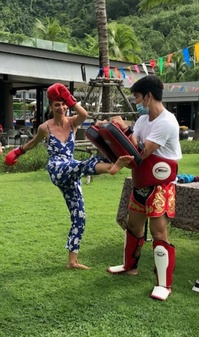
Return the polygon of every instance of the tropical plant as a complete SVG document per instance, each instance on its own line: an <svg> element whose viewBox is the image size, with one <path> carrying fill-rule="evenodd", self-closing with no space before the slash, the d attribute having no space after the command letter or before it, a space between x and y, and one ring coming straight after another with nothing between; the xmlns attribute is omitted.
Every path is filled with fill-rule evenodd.
<svg viewBox="0 0 199 337"><path fill-rule="evenodd" d="M186 73L185 76L185 80L190 82L193 81L199 81L199 65L196 65L192 68L188 70L190 71Z"/></svg>
<svg viewBox="0 0 199 337"><path fill-rule="evenodd" d="M162 72L160 71L160 67L158 63L155 69L156 75L158 76L166 83L182 82L185 81L186 78L185 77L186 73L190 71L190 70L187 64L183 59L182 55L176 54L174 54L172 59L170 63L168 65L164 65Z"/></svg>
<svg viewBox="0 0 199 337"><path fill-rule="evenodd" d="M140 9L145 10L147 10L153 7L160 5L169 4L174 5L172 4L187 3L195 1L193 0L194 1L190 0L141 0L139 4ZM198 0L194 0L196 1Z"/></svg>
<svg viewBox="0 0 199 337"><path fill-rule="evenodd" d="M98 48L98 44L97 35L90 35L85 33L86 37L82 40L78 40L73 38L70 38L68 42L68 50L72 53L82 55L86 55L96 57L98 57L99 53Z"/></svg>
<svg viewBox="0 0 199 337"><path fill-rule="evenodd" d="M94 56L98 56L99 52L98 43L97 32L96 35L93 35L85 34L86 36L84 40L83 39L83 43L82 45L83 49L87 52L87 55Z"/></svg>
<svg viewBox="0 0 199 337"><path fill-rule="evenodd" d="M102 74L105 74L104 69L109 69L109 54L115 58L119 60L124 60L134 62L139 62L140 60L139 56L135 54L141 52L141 50L137 40L134 32L132 28L123 24L117 24L116 22L112 22L108 26L107 21L106 4L106 0L95 0L95 6L98 32L99 54L99 65L102 70ZM102 112L109 112L110 110L111 103L110 86L103 86L102 103Z"/></svg>
<svg viewBox="0 0 199 337"><path fill-rule="evenodd" d="M138 41L133 28L129 25L118 23L115 21L108 23L108 32L109 54L109 58L114 59L121 61L125 61L135 63L140 63L140 58L141 48ZM80 43L82 44L70 46L70 51L77 52L81 54L92 56L97 56L99 52L97 32L94 31L92 35L88 34L84 34L86 35L85 39Z"/></svg>
<svg viewBox="0 0 199 337"><path fill-rule="evenodd" d="M95 2L95 6L97 25L98 33L99 55L99 66L103 73L105 69L109 69L110 65L109 60L109 53L108 32L107 20L106 7L106 0L96 0ZM102 101L102 112L108 112L110 111L111 99L111 95L110 86L103 86Z"/></svg>
<svg viewBox="0 0 199 337"><path fill-rule="evenodd" d="M21 44L25 41L29 41L32 39L22 34L16 34L18 33L12 34L10 32L0 31L0 41L6 42L14 44Z"/></svg>
<svg viewBox="0 0 199 337"><path fill-rule="evenodd" d="M115 21L108 24L109 46L109 53L111 58L116 59L122 61L127 61L135 63L139 63L140 61L139 52L140 54L141 50L138 40L132 27L128 25L122 24Z"/></svg>
<svg viewBox="0 0 199 337"><path fill-rule="evenodd" d="M60 26L58 19L54 19L47 17L42 20L41 22L40 20L36 18L35 24L32 32L34 37L46 40L53 41L66 42L67 40L70 36L70 31L68 27L64 26Z"/></svg>

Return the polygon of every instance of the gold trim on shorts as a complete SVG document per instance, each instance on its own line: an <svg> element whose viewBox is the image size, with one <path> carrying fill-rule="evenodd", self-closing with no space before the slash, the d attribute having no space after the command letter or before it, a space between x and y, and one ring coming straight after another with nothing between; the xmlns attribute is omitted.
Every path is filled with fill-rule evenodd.
<svg viewBox="0 0 199 337"><path fill-rule="evenodd" d="M137 201L135 197L133 191L132 192L130 196L130 199L128 207L129 209L130 210L143 214L147 215L149 217L158 217L164 214L165 212L172 219L175 215L175 195L176 193L175 184L171 183L167 184L165 184L154 186L154 188L150 195L149 195L145 201L145 205L143 205Z"/></svg>

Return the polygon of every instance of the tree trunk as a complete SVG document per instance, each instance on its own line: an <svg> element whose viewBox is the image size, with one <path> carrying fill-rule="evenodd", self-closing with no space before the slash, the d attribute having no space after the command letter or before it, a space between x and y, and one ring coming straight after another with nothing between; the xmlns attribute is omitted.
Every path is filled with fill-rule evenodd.
<svg viewBox="0 0 199 337"><path fill-rule="evenodd" d="M105 67L109 67L109 54L108 33L107 23L106 4L106 0L96 0L95 3L95 7L97 24L98 32L99 54L99 65L100 69L102 69L102 76L104 76L104 72L103 70ZM102 103L102 112L110 112L111 97L110 86L105 86L104 88L103 86Z"/></svg>

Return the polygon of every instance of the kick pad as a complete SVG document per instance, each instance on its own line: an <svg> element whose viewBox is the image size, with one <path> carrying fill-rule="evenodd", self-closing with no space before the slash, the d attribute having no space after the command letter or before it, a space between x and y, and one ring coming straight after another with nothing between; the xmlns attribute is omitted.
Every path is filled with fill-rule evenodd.
<svg viewBox="0 0 199 337"><path fill-rule="evenodd" d="M122 131L118 126L112 123L104 123L99 129L99 134L103 139L105 142L109 147L116 157L127 155L134 156L134 160L129 164L129 167L134 168L138 166L142 163L142 158L140 154L129 139L128 138Z"/></svg>
<svg viewBox="0 0 199 337"><path fill-rule="evenodd" d="M106 156L110 161L114 163L117 159L116 155L115 155L107 144L99 133L99 127L98 127L94 125L90 125L85 131L86 136L91 142L93 144L102 152L102 154Z"/></svg>

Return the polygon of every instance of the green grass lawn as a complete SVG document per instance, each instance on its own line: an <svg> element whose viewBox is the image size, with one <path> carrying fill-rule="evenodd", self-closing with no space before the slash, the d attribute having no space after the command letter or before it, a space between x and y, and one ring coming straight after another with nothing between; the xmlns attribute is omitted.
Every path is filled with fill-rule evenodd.
<svg viewBox="0 0 199 337"><path fill-rule="evenodd" d="M65 266L67 257L65 245L70 224L69 215L63 198L60 192L50 181L47 173L43 170L29 173L0 174L1 193L0 198L1 209L0 214L1 235L0 240L0 254L1 258L0 277L1 288L0 295L0 337L123 337L127 336L146 337L198 337L199 325L199 294L192 291L192 286L199 275L198 253L199 235L177 229L170 228L170 241L176 246L177 262L175 271L172 295L164 302L153 300L149 296L155 282L152 247L151 241L145 243L140 262L139 275L135 277L122 275L114 276L106 272L107 266L122 263L122 257L124 233L115 220L123 184L125 177L130 175L130 170L125 169L113 177L106 175L95 177L90 185L86 185L86 179L82 180L87 216L87 226L83 239L79 256L79 261L93 267L89 270L66 270ZM184 155L179 167L179 172L199 175L199 155Z"/></svg>

